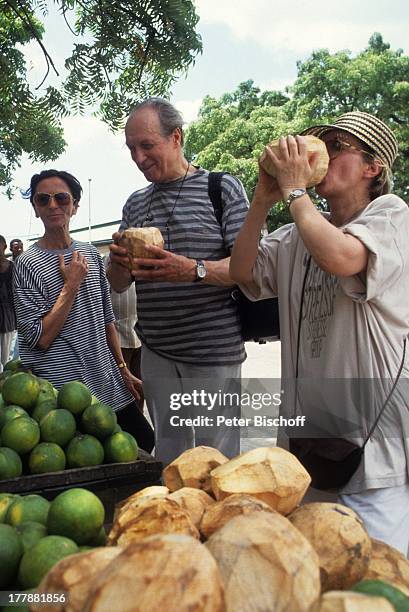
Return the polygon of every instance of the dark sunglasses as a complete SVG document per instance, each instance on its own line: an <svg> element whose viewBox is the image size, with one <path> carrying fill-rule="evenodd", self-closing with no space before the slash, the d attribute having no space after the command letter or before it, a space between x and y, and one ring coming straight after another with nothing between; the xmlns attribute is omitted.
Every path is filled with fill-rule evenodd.
<svg viewBox="0 0 409 612"><path fill-rule="evenodd" d="M48 205L53 197L55 201L58 205L66 206L70 204L73 199L71 194L67 192L60 192L53 194L39 192L34 195L34 203L42 207Z"/></svg>
<svg viewBox="0 0 409 612"><path fill-rule="evenodd" d="M326 147L330 158L334 159L344 151L354 151L359 152L366 155L371 155L369 152L359 148L351 144L350 143L339 138L336 138L325 142Z"/></svg>

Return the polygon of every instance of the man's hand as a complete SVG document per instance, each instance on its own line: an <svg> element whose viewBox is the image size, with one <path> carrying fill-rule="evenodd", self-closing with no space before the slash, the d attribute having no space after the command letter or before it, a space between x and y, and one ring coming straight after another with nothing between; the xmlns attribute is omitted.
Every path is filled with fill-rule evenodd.
<svg viewBox="0 0 409 612"><path fill-rule="evenodd" d="M64 261L64 256L60 254L59 257L59 268L65 284L77 290L88 273L88 263L86 257L77 251L73 251L70 264L66 265Z"/></svg>
<svg viewBox="0 0 409 612"><path fill-rule="evenodd" d="M132 261L132 267L131 274L138 280L148 280L178 283L179 282L192 282L196 277L196 261L183 256L172 253L156 246L146 245L145 247L147 251L151 252L155 259L141 258L134 258Z"/></svg>
<svg viewBox="0 0 409 612"><path fill-rule="evenodd" d="M263 206L268 210L282 198L281 191L276 179L267 173L259 163L259 174L258 181L253 198L252 205Z"/></svg>
<svg viewBox="0 0 409 612"><path fill-rule="evenodd" d="M122 266L129 269L129 261L128 252L126 248L119 246L118 243L122 235L122 232L115 232L112 236L114 242L109 246L110 254L110 258L111 262Z"/></svg>

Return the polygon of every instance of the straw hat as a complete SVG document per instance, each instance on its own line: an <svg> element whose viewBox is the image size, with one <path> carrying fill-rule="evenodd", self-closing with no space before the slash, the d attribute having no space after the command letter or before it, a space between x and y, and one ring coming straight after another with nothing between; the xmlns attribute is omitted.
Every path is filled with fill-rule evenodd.
<svg viewBox="0 0 409 612"><path fill-rule="evenodd" d="M390 169L398 153L398 145L395 136L388 126L382 121L376 117L364 112L354 111L343 114L332 124L320 125L314 126L303 131L300 135L313 135L320 138L326 133L331 130L341 130L349 133L353 135L370 147L380 161L384 163Z"/></svg>

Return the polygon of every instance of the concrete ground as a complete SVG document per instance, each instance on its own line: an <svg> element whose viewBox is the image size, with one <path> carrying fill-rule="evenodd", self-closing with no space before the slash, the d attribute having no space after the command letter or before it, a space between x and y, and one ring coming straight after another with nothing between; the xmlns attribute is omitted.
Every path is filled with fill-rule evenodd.
<svg viewBox="0 0 409 612"><path fill-rule="evenodd" d="M277 341L275 342L269 342L265 344L260 344L253 342L246 343L247 358L242 367L242 379L279 379L281 376L281 343ZM270 437L256 438L250 437L241 437L241 452L262 446L274 446L276 443L276 437Z"/></svg>

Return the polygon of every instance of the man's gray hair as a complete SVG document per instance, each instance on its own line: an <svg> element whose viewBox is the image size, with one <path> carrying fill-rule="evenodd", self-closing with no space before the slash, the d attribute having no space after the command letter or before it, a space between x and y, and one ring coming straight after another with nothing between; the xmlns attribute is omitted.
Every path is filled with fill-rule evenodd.
<svg viewBox="0 0 409 612"><path fill-rule="evenodd" d="M163 136L167 137L171 135L175 129L179 128L181 133L181 144L183 145L184 136L183 131L183 126L184 122L181 113L166 99L158 97L151 97L137 105L131 110L130 117L131 117L144 108L152 108L157 113L161 128L161 132Z"/></svg>

